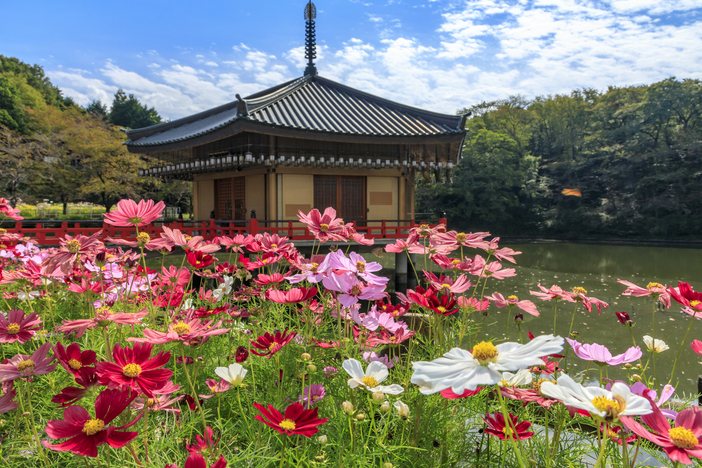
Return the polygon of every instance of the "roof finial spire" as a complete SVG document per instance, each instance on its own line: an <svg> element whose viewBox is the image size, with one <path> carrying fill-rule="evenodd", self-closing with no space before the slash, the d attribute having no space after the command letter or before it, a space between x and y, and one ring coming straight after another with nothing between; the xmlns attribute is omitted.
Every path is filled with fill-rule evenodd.
<svg viewBox="0 0 702 468"><path fill-rule="evenodd" d="M306 22L306 26L305 31L306 35L305 42L305 57L308 61L304 74L306 76L317 76L317 71L314 62L316 58L316 39L315 28L316 8L314 4L309 0L308 4L305 7L304 15Z"/></svg>

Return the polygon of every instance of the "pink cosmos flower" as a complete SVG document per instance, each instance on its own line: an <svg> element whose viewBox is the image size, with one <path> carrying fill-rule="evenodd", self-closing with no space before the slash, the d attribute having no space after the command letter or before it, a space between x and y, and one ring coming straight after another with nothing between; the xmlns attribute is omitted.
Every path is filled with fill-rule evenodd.
<svg viewBox="0 0 702 468"><path fill-rule="evenodd" d="M456 272L462 270L457 266L463 261L459 258L451 258L443 254L431 255L430 259L436 263L441 269L452 270Z"/></svg>
<svg viewBox="0 0 702 468"><path fill-rule="evenodd" d="M598 310L598 315L601 315L602 307L607 308L609 307L609 304L596 298L586 296L587 291L580 287L575 287L572 291L573 299L577 302L582 302L586 308L588 312L592 312L592 305L596 306Z"/></svg>
<svg viewBox="0 0 702 468"><path fill-rule="evenodd" d="M173 265L172 265L167 268L162 266L162 272L159 276L161 287L168 289L173 287L178 288L184 288L189 282L191 275L190 271L184 267L180 268L180 269Z"/></svg>
<svg viewBox="0 0 702 468"><path fill-rule="evenodd" d="M399 239L393 244L389 244L385 246L385 251L389 253L396 253L407 252L412 247L417 245L418 236L415 232L415 234L410 234L407 240Z"/></svg>
<svg viewBox="0 0 702 468"><path fill-rule="evenodd" d="M341 218L336 218L336 210L328 206L322 215L316 208L305 214L301 211L298 211L298 217L301 222L307 225L309 231L321 242L325 242L328 240L345 241L343 221Z"/></svg>
<svg viewBox="0 0 702 468"><path fill-rule="evenodd" d="M19 407L19 403L12 401L16 395L16 391L13 389L1 397L0 398L0 414L3 414L13 410Z"/></svg>
<svg viewBox="0 0 702 468"><path fill-rule="evenodd" d="M267 275L262 273L258 274L257 278L253 282L259 285L264 286L270 284L275 284L280 283L285 280L290 273L289 272L284 275L280 273L275 273L271 275Z"/></svg>
<svg viewBox="0 0 702 468"><path fill-rule="evenodd" d="M76 283L71 283L68 288L69 291L74 292L79 294L83 294L89 291L95 294L100 294L103 292L108 292L116 287L114 285L101 282L97 281L93 282L84 280L86 279L81 277L80 284Z"/></svg>
<svg viewBox="0 0 702 468"><path fill-rule="evenodd" d="M66 275L70 274L74 268L74 264L79 256L91 258L96 254L99 249L104 249L104 244L98 239L103 231L98 231L89 237L78 235L74 237L66 234L65 238L60 240L61 245L59 249L48 256L42 264L44 274L52 274L58 267Z"/></svg>
<svg viewBox="0 0 702 468"><path fill-rule="evenodd" d="M199 236L186 237L179 229L172 229L166 226L162 227L163 232L159 233L161 237L170 240L175 245L194 252L199 252L207 254L220 250L219 244L206 242L203 237Z"/></svg>
<svg viewBox="0 0 702 468"><path fill-rule="evenodd" d="M679 413L675 421L675 427L671 428L669 422L656 405L651 401L652 413L640 417L654 432L651 432L631 417L627 416L620 417L620 421L630 430L639 436L653 442L664 450L671 460L688 465L693 464L689 457L702 458L702 444L700 440L702 436L702 413L696 406L686 409Z"/></svg>
<svg viewBox="0 0 702 468"><path fill-rule="evenodd" d="M290 243L288 238L279 236L275 234L264 233L263 235L258 235L256 238L260 246L261 250L265 252L280 253L291 251L295 248L293 244Z"/></svg>
<svg viewBox="0 0 702 468"><path fill-rule="evenodd" d="M112 323L124 325L132 325L141 323L142 318L149 314L146 308L139 312L131 313L113 313L107 308L102 308L95 311L96 316L91 319L81 319L70 321L62 321L62 325L57 327L57 331L68 333L76 331L76 338L80 338L88 328L92 328L98 326L107 326Z"/></svg>
<svg viewBox="0 0 702 468"><path fill-rule="evenodd" d="M171 394L158 394L158 392L154 391L154 398L147 398L141 397L137 398L131 403L130 407L138 412L143 411L145 404L149 411L163 411L177 415L181 412L179 408L174 406L175 404L183 399L186 395L181 395L171 399Z"/></svg>
<svg viewBox="0 0 702 468"><path fill-rule="evenodd" d="M0 383L13 381L19 378L37 375L44 375L52 372L56 369L56 364L49 365L56 358L53 356L47 357L48 352L53 348L51 342L46 342L35 351L31 356L19 354L10 359L8 363L4 364L0 364Z"/></svg>
<svg viewBox="0 0 702 468"><path fill-rule="evenodd" d="M689 283L678 282L678 288L669 287L668 291L673 299L684 307L685 312L691 315L695 315L698 313L702 312L702 293L693 290Z"/></svg>
<svg viewBox="0 0 702 468"><path fill-rule="evenodd" d="M541 394L539 390L541 381L534 382L534 388L527 388L525 389L516 387L502 386L498 388L503 397L522 401L526 403L532 402L536 403L544 408L549 409L552 404L559 403L559 400L549 398Z"/></svg>
<svg viewBox="0 0 702 468"><path fill-rule="evenodd" d="M17 220L23 220L24 218L19 215L21 209L12 208L10 201L5 198L0 198L0 213L12 219Z"/></svg>
<svg viewBox="0 0 702 468"><path fill-rule="evenodd" d="M629 363L637 360L642 357L642 352L639 347L631 347L624 353L614 356L613 357L607 347L596 343L590 344L582 344L567 337L566 339L573 349L576 356L584 360L593 361L600 365L607 364L617 366L625 363Z"/></svg>
<svg viewBox="0 0 702 468"><path fill-rule="evenodd" d="M374 275L373 273L381 270L382 266L376 262L368 262L360 255L355 252L350 252L348 259L340 249L329 254L330 261L329 266L334 269L349 271L354 273L366 282L378 285L386 285L390 278Z"/></svg>
<svg viewBox="0 0 702 468"><path fill-rule="evenodd" d="M296 266L300 271L300 273L289 277L288 280L291 284L295 284L305 280L311 283L319 283L326 275L326 273L332 269L331 264L331 254L326 256L318 255L313 255L308 263L297 264Z"/></svg>
<svg viewBox="0 0 702 468"><path fill-rule="evenodd" d="M363 353L363 358L366 362L370 363L376 361L383 363L388 369L392 369L399 360L398 355L391 359L386 355L382 356L378 356L375 352L367 351Z"/></svg>
<svg viewBox="0 0 702 468"><path fill-rule="evenodd" d="M222 322L221 320L215 323L211 320L204 322L200 319L196 318L192 318L172 323L169 327L166 333L149 329L143 329L144 338L129 337L125 340L132 342L145 342L153 344L162 344L174 341L178 341L182 342L186 345L198 345L210 338L209 337L227 333L230 329L224 328L218 328Z"/></svg>
<svg viewBox="0 0 702 468"><path fill-rule="evenodd" d="M618 282L628 287L622 294L637 297L651 296L655 297L668 308L671 306L671 298L666 286L652 282L648 284L646 288L639 287L633 283L619 279L617 279Z"/></svg>
<svg viewBox="0 0 702 468"><path fill-rule="evenodd" d="M451 292L451 293L460 294L468 290L473 285L465 274L460 275L454 280L453 278L446 276L437 277L434 273L430 272L424 271L424 277L437 291L441 291L445 289Z"/></svg>
<svg viewBox="0 0 702 468"><path fill-rule="evenodd" d="M355 274L348 272L340 274L333 274L323 279L323 285L329 290L341 293L337 298L342 305L347 308L358 302L358 300L378 300L384 298L384 286L372 284L364 284L359 281Z"/></svg>
<svg viewBox="0 0 702 468"><path fill-rule="evenodd" d="M267 290L265 294L268 299L278 303L296 303L303 302L313 297L317 294L317 287L305 288L299 287L301 288L294 288L288 291L272 289Z"/></svg>
<svg viewBox="0 0 702 468"><path fill-rule="evenodd" d="M242 247L246 248L250 245L255 242L254 238L251 236L245 236L241 234L237 234L232 238L225 236L221 236L214 238L212 242L219 243L223 246L230 248L232 252L244 253Z"/></svg>
<svg viewBox="0 0 702 468"><path fill-rule="evenodd" d="M464 297L462 296L457 299L458 306L463 307L472 307L478 311L482 311L486 310L489 306L489 300L486 298L482 300L478 300L477 298L471 297Z"/></svg>
<svg viewBox="0 0 702 468"><path fill-rule="evenodd" d="M518 255L522 253L507 247L499 248L498 244L500 239L498 236L490 241L486 241L477 243L476 247L480 248L484 250L489 254L494 257L498 260L506 260L514 264L517 264L513 257L514 255Z"/></svg>
<svg viewBox="0 0 702 468"><path fill-rule="evenodd" d="M502 269L502 265L499 261L495 261L488 264L482 256L476 255L472 263L469 273L484 278L488 277L500 280L509 277L516 276L516 270L512 268Z"/></svg>
<svg viewBox="0 0 702 468"><path fill-rule="evenodd" d="M645 397L654 402L658 407L663 415L670 419L675 420L678 413L672 410L659 408L671 398L675 391L675 388L671 385L665 385L661 393L660 399L656 403L657 393L655 390L648 389L644 383L637 382L630 386L631 392L637 395ZM607 391L611 389L612 383L608 383L606 387ZM629 386L625 382L617 381L623 384Z"/></svg>
<svg viewBox="0 0 702 468"><path fill-rule="evenodd" d="M122 199L117 204L117 210L104 214L105 218L105 223L116 226L124 226L122 227L133 226L141 227L147 225L158 219L166 205L161 201L155 204L153 200L140 200L138 204L130 199Z"/></svg>
<svg viewBox="0 0 702 468"><path fill-rule="evenodd" d="M129 246L134 248L139 247L143 247L150 251L160 250L164 249L172 252L174 246L173 242L166 238L156 238L152 239L145 233L140 233L136 241L131 241L124 239L116 239L108 236L105 241L113 244Z"/></svg>
<svg viewBox="0 0 702 468"><path fill-rule="evenodd" d="M482 240L491 234L487 232L467 233L459 233L455 231L450 231L443 233L437 233L434 238L438 242L450 247L457 248L463 246L471 248L478 248Z"/></svg>
<svg viewBox="0 0 702 468"><path fill-rule="evenodd" d="M20 309L12 309L7 313L7 318L2 314L0 314L0 343L12 343L17 341L20 343L27 343L35 333L41 326L42 321L35 312L26 316L24 311Z"/></svg>
<svg viewBox="0 0 702 468"><path fill-rule="evenodd" d="M544 287L539 283L538 286L541 291L542 292L530 291L530 293L545 301L550 300L564 300L568 302L575 302L575 300L572 293L565 291L557 285L553 285L552 287L548 289Z"/></svg>
<svg viewBox="0 0 702 468"><path fill-rule="evenodd" d="M234 387L230 382L220 378L219 382L213 379L207 379L205 383L212 393L208 395L198 395L203 399L209 399L215 396L216 394L225 392Z"/></svg>
<svg viewBox="0 0 702 468"><path fill-rule="evenodd" d="M693 351L697 354L701 356L702 356L702 342L698 340L694 340L690 345Z"/></svg>
<svg viewBox="0 0 702 468"><path fill-rule="evenodd" d="M535 316L539 316L539 313L536 307L532 301L526 300L519 301L517 296L512 295L505 299L500 293L495 292L492 296L487 296L487 299L493 301L498 308L511 307L516 306L525 312Z"/></svg>

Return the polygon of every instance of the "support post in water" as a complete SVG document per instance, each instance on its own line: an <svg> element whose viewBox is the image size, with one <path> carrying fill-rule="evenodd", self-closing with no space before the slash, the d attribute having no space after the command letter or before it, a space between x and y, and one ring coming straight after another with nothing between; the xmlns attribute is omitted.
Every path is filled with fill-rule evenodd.
<svg viewBox="0 0 702 468"><path fill-rule="evenodd" d="M398 291L404 292L407 290L408 278L408 261L407 252L402 251L395 253L395 290Z"/></svg>

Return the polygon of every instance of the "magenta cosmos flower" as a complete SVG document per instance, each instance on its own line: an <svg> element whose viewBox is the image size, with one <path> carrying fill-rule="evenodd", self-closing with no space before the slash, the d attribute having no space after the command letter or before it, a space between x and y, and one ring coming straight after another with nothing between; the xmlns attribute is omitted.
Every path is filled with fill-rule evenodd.
<svg viewBox="0 0 702 468"><path fill-rule="evenodd" d="M306 224L310 232L321 242L325 242L328 240L345 241L343 219L336 217L336 210L328 206L322 215L316 208L305 214L301 211L298 212L298 217L302 223Z"/></svg>
<svg viewBox="0 0 702 468"><path fill-rule="evenodd" d="M0 197L0 213L15 220L23 220L24 218L19 215L20 210L12 207L9 200L5 198Z"/></svg>
<svg viewBox="0 0 702 468"><path fill-rule="evenodd" d="M105 218L105 223L116 226L135 226L140 227L148 225L158 218L165 207L165 205L162 201L155 204L153 200L142 200L137 203L130 199L124 199L117 202L117 210L104 214Z"/></svg>
<svg viewBox="0 0 702 468"><path fill-rule="evenodd" d="M379 300L385 297L384 291L385 287L373 284L364 284L358 280L355 274L348 272L340 274L332 274L322 280L324 286L329 290L341 293L338 297L339 301L346 309L361 300Z"/></svg>
<svg viewBox="0 0 702 468"><path fill-rule="evenodd" d="M48 352L53 348L51 342L46 342L34 352L31 356L19 354L10 359L8 363L4 364L0 364L0 383L17 380L17 378L26 377L34 375L44 375L53 372L57 364L49 365L56 358L53 356L47 357Z"/></svg>
<svg viewBox="0 0 702 468"><path fill-rule="evenodd" d="M12 401L16 395L16 391L13 389L1 397L0 398L0 415L13 410L19 407L19 403Z"/></svg>
<svg viewBox="0 0 702 468"><path fill-rule="evenodd" d="M170 352L161 352L151 358L152 344L135 343L132 348L123 348L118 344L114 345L113 354L114 362L97 362L96 367L97 373L100 378L100 385L106 385L111 389L132 389L150 398L154 398L154 391L164 386L173 374L171 370L160 368L169 362L171 356Z"/></svg>
<svg viewBox="0 0 702 468"><path fill-rule="evenodd" d="M297 303L305 301L317 295L317 287L305 288L301 287L299 288L294 288L288 291L272 289L267 290L265 294L268 299L277 303Z"/></svg>
<svg viewBox="0 0 702 468"><path fill-rule="evenodd" d="M593 361L600 365L606 364L611 365L619 365L632 362L641 358L642 352L639 347L631 347L624 353L614 356L613 357L607 347L596 343L590 344L582 344L567 337L566 339L573 349L576 356L584 360Z"/></svg>
<svg viewBox="0 0 702 468"><path fill-rule="evenodd" d="M41 320L36 313L32 313L26 316L24 311L19 309L11 309L8 313L6 318L0 313L0 343L11 343L17 341L20 343L26 343L34 335L36 330L41 326Z"/></svg>

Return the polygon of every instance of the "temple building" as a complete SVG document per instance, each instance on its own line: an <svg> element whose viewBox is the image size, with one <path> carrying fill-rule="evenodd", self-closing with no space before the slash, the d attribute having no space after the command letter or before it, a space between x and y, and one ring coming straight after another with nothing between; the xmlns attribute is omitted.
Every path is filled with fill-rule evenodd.
<svg viewBox="0 0 702 468"><path fill-rule="evenodd" d="M416 174L422 173L426 180L451 182L451 169L458 163L465 135L465 116L435 113L383 99L319 76L316 69L315 23L316 11L311 1L305 6L307 67L303 76L244 98L188 117L150 127L127 131L127 146L130 152L148 155L155 164L143 173L150 176L169 177L193 181L194 220L208 219L212 214L219 220L246 220L252 217L267 221L296 219L298 211L333 206L344 220L373 224L381 220L415 220L414 189Z"/></svg>

